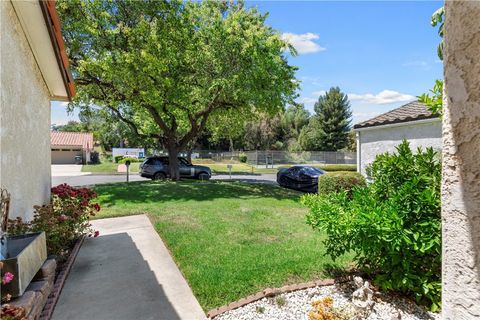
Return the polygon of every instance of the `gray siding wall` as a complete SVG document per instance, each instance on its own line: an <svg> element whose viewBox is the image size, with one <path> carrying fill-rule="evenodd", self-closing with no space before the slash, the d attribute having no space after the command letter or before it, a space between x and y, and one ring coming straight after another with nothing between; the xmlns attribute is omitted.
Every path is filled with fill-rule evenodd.
<svg viewBox="0 0 480 320"><path fill-rule="evenodd" d="M33 216L33 206L45 204L49 201L51 181L50 120L50 99L48 91L13 7L10 1L0 1L1 41L1 70L0 133L0 186L7 189L11 195L10 217L21 217L26 220L30 220Z"/></svg>
<svg viewBox="0 0 480 320"><path fill-rule="evenodd" d="M414 149L418 147L432 147L441 151L442 145L442 136L441 119L435 119L434 122L412 122L397 126L379 126L357 131L357 162L358 170L364 175L366 174L365 170L368 165L372 163L377 155L382 153L395 151L395 147L401 143L404 138L410 142L410 146Z"/></svg>

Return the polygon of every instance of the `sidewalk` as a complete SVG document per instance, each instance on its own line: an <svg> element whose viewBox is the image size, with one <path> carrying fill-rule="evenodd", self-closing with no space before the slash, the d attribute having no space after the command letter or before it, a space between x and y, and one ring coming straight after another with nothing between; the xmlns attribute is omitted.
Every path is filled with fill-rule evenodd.
<svg viewBox="0 0 480 320"><path fill-rule="evenodd" d="M126 217L97 220L92 222L94 228L100 231L100 237L86 240L81 248L61 295L52 318L54 320L120 320L145 319L160 320L194 320L205 319L205 315L184 278L174 262L167 249L146 216L138 215Z"/></svg>

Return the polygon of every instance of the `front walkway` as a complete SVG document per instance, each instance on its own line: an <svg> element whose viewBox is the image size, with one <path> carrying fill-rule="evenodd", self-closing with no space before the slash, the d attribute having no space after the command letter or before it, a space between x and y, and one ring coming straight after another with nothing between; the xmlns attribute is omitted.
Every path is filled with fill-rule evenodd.
<svg viewBox="0 0 480 320"><path fill-rule="evenodd" d="M158 320L191 320L206 319L202 309L162 241L145 215L97 220L92 222L94 228L100 231L100 237L86 239L80 251L69 275L52 318L54 320L88 320L92 319L111 320L153 319Z"/></svg>

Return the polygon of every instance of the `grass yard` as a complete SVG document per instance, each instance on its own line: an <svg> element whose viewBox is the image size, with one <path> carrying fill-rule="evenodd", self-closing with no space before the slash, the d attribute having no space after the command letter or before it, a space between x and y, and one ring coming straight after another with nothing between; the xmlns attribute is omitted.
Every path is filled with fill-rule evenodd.
<svg viewBox="0 0 480 320"><path fill-rule="evenodd" d="M104 174L109 174L116 173L117 171L118 163L108 162L106 161L99 164L83 165L82 168L82 172L91 172L97 174L106 173ZM140 163L136 162L132 162L130 166L130 172L139 172L139 167Z"/></svg>
<svg viewBox="0 0 480 320"><path fill-rule="evenodd" d="M187 181L185 182L143 182L124 184L101 185L95 188L102 206L98 218L147 213L159 234L170 250L177 264L189 283L195 295L205 311L228 303L268 287L277 287L287 284L328 277L328 270L348 264L349 257L338 260L334 264L324 253L322 242L324 235L314 231L305 224L306 209L298 202L301 193L269 185L232 182L203 182Z"/></svg>

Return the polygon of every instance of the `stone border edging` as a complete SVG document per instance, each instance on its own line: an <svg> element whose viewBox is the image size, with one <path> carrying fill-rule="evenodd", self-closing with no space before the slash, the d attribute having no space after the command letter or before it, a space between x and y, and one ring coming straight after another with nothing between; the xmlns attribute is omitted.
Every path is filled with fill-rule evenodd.
<svg viewBox="0 0 480 320"><path fill-rule="evenodd" d="M75 260L77 256L81 246L84 242L85 236L82 236L75 244L66 262L62 267L54 284L53 290L49 296L42 312L40 315L39 320L50 320L52 316L62 290Z"/></svg>
<svg viewBox="0 0 480 320"><path fill-rule="evenodd" d="M321 280L313 281L291 285L287 285L279 288L267 288L255 294L246 297L231 303L215 309L210 310L207 314L207 319L212 319L224 313L244 306L253 302L257 301L266 297L271 297L276 295L305 289L320 286L327 286L332 285L336 283L334 279L325 279Z"/></svg>

